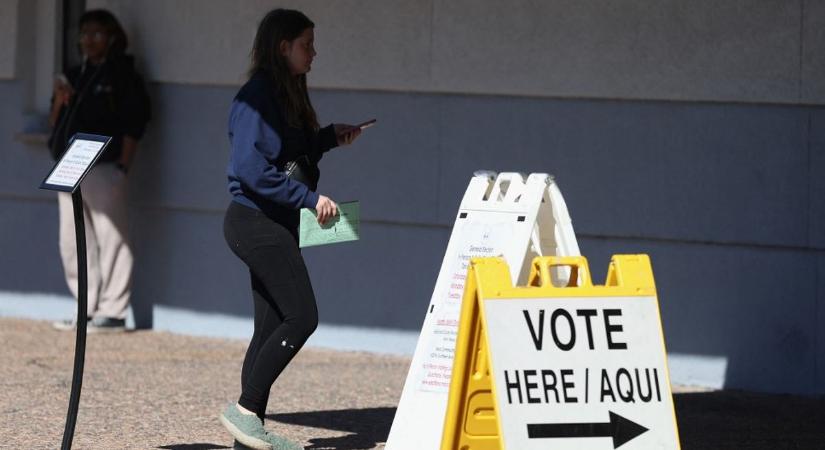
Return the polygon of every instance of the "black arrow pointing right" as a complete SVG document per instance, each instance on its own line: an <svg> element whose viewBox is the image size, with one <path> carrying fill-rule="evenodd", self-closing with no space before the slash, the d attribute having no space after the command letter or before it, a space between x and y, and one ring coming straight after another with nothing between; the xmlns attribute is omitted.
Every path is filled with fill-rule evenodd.
<svg viewBox="0 0 825 450"><path fill-rule="evenodd" d="M546 438L583 438L612 437L614 449L617 448L648 430L649 429L609 411L610 422L604 423L581 423L559 424L548 423L534 424L526 424L529 439Z"/></svg>

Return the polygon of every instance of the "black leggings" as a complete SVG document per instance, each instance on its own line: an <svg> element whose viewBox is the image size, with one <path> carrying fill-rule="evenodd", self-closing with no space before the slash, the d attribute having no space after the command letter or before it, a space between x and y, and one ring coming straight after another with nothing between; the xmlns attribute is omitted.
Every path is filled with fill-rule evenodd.
<svg viewBox="0 0 825 450"><path fill-rule="evenodd" d="M243 388L238 404L264 418L271 386L316 328L318 323L318 316L315 298L304 262L297 245L295 234L257 210L232 202L227 211L224 223L224 236L231 250L248 266L251 278L254 307L254 332L243 363L241 382Z"/></svg>

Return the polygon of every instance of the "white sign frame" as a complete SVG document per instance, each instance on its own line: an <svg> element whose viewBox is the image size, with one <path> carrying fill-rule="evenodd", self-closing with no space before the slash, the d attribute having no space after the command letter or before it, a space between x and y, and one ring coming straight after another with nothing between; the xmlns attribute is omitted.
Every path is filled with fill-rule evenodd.
<svg viewBox="0 0 825 450"><path fill-rule="evenodd" d="M512 279L523 285L529 273L529 261L536 256L581 256L565 202L552 177L545 173L534 173L526 178L520 173L495 173L481 171L471 179L460 205L396 413L386 444L387 450L434 450L440 447L443 432L455 346L455 336L460 315L462 295L470 256L503 256L509 264ZM569 273L562 270L554 273L554 277L566 278Z"/></svg>

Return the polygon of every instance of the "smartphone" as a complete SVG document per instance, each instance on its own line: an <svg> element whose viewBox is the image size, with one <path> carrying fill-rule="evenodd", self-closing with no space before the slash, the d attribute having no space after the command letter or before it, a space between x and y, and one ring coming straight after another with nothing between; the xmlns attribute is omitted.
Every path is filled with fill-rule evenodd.
<svg viewBox="0 0 825 450"><path fill-rule="evenodd" d="M60 73L55 76L55 80L61 84L67 86L71 86L71 84L67 77L64 74Z"/></svg>
<svg viewBox="0 0 825 450"><path fill-rule="evenodd" d="M370 127L374 125L377 121L377 119L372 119L367 121L360 124L354 126L362 130Z"/></svg>

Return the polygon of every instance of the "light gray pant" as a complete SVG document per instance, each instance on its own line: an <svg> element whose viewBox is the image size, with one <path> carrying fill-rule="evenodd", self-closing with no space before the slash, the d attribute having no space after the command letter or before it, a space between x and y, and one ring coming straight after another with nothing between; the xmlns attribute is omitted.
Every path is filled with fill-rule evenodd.
<svg viewBox="0 0 825 450"><path fill-rule="evenodd" d="M133 256L128 241L127 195L126 175L114 165L104 163L94 167L83 181L82 186L88 269L88 318L101 317L125 319L129 303L132 278ZM67 283L73 295L77 298L78 266L74 220L71 193L58 192L60 219L60 250Z"/></svg>

